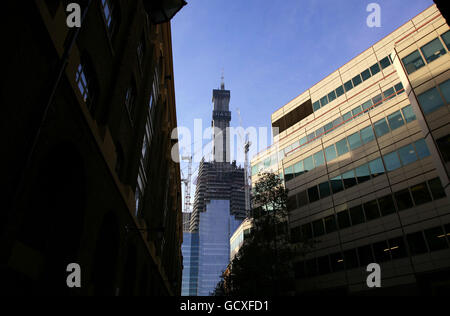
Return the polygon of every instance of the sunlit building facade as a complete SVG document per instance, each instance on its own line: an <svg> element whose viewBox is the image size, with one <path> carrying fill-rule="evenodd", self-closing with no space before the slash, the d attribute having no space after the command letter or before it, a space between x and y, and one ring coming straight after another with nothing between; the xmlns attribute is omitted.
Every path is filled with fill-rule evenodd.
<svg viewBox="0 0 450 316"><path fill-rule="evenodd" d="M260 171L272 171L282 176L289 191L288 205L291 240L295 243L308 239L318 240L311 252L293 262L297 293L370 293L366 283L366 266L373 262L380 263L382 274L382 287L375 290L387 294L444 293L450 290L449 270L450 266L450 190L449 181L450 159L450 30L434 4L273 113L271 119L275 131L273 145L252 159L252 182L258 181Z"/></svg>

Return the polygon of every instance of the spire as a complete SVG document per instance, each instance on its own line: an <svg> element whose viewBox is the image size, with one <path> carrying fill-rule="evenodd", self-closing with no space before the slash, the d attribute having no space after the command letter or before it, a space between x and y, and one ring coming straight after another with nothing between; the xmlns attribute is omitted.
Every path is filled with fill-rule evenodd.
<svg viewBox="0 0 450 316"><path fill-rule="evenodd" d="M224 90L225 89L224 80L224 72L222 67L221 83L221 90Z"/></svg>

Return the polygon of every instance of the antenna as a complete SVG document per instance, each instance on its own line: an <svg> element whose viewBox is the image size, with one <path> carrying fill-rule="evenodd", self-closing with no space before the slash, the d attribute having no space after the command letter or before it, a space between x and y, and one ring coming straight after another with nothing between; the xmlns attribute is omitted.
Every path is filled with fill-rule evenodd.
<svg viewBox="0 0 450 316"><path fill-rule="evenodd" d="M251 146L251 142L248 139L248 132L246 132L244 136L239 133L241 140L244 144L244 153L245 157L244 164L244 182L245 204L245 208L247 216L249 215L250 211L250 181L249 183L250 177L249 166L248 157L249 147ZM239 119L239 125L242 129L242 119L239 108L236 109Z"/></svg>
<svg viewBox="0 0 450 316"><path fill-rule="evenodd" d="M224 78L224 70L222 67L221 82L221 89L223 90L225 89Z"/></svg>

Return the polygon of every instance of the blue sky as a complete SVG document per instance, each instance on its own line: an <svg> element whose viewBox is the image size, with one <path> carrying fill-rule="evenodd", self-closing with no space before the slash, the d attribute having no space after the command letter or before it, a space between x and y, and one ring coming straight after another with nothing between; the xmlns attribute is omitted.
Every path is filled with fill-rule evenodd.
<svg viewBox="0 0 450 316"><path fill-rule="evenodd" d="M224 69L225 87L231 91L230 109L232 113L232 126L239 126L236 108L240 109L243 126L270 126L270 114L347 62L422 11L433 4L433 0L330 0L324 1L302 0L187 0L188 4L172 19L172 35L175 87L178 125L193 128L193 119L202 118L204 128L211 124L212 90L219 87L222 69ZM381 6L381 27L369 28L366 24L367 13L366 8L373 1Z"/></svg>

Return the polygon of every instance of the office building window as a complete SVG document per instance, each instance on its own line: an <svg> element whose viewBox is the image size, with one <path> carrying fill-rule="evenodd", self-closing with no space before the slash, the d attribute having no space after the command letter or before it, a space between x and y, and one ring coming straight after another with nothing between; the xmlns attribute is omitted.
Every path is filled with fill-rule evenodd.
<svg viewBox="0 0 450 316"><path fill-rule="evenodd" d="M420 231L421 232L412 233L407 235L407 240L409 247L411 255L416 255L421 254L427 252L427 247L422 232Z"/></svg>
<svg viewBox="0 0 450 316"><path fill-rule="evenodd" d="M446 31L448 32L442 34L441 37L443 41L447 47L448 50L450 50L450 31Z"/></svg>
<svg viewBox="0 0 450 316"><path fill-rule="evenodd" d="M437 199L445 197L446 195L441 183L440 178L438 178L438 177L428 181L429 188L430 188L433 199Z"/></svg>
<svg viewBox="0 0 450 316"><path fill-rule="evenodd" d="M383 118L378 121L374 123L374 127L376 136L379 137L380 137L388 133L389 132L389 128L386 122L386 120L387 119Z"/></svg>
<svg viewBox="0 0 450 316"><path fill-rule="evenodd" d="M289 197L288 196L287 203L287 209L288 211L292 211L296 209L297 207L296 195L294 195Z"/></svg>
<svg viewBox="0 0 450 316"><path fill-rule="evenodd" d="M384 99L388 100L396 96L395 92L393 87L392 87L388 89L383 92L383 95Z"/></svg>
<svg viewBox="0 0 450 316"><path fill-rule="evenodd" d="M349 151L347 143L347 139L345 138L336 143L337 152L338 156L340 156L348 152Z"/></svg>
<svg viewBox="0 0 450 316"><path fill-rule="evenodd" d="M351 188L357 184L354 171L353 169L349 171L342 174L342 176L344 184L345 189Z"/></svg>
<svg viewBox="0 0 450 316"><path fill-rule="evenodd" d="M363 144L368 144L366 143L370 142L375 139L374 134L372 129L372 125L371 127L370 125L365 128L363 128L360 132L360 133L362 140Z"/></svg>
<svg viewBox="0 0 450 316"><path fill-rule="evenodd" d="M433 228L427 229L424 232L427 243L430 249L430 251L435 251L448 248L448 245L446 240L444 231L443 231L442 227L438 226Z"/></svg>
<svg viewBox="0 0 450 316"><path fill-rule="evenodd" d="M136 94L136 90L135 85L133 80L133 83L127 89L125 95L125 105L129 115L131 121L134 121L135 109Z"/></svg>
<svg viewBox="0 0 450 316"><path fill-rule="evenodd" d="M305 190L303 191L302 191L297 194L297 198L298 206L300 207L308 204L308 199L306 190Z"/></svg>
<svg viewBox="0 0 450 316"><path fill-rule="evenodd" d="M379 72L380 72L380 68L378 63L376 63L370 67L370 69L372 76Z"/></svg>
<svg viewBox="0 0 450 316"><path fill-rule="evenodd" d="M361 105L362 108L364 112L366 112L370 110L373 104L372 105L372 100L369 100L367 101Z"/></svg>
<svg viewBox="0 0 450 316"><path fill-rule="evenodd" d="M322 219L320 219L312 222L313 232L314 237L318 237L324 235L325 232L323 223Z"/></svg>
<svg viewBox="0 0 450 316"><path fill-rule="evenodd" d="M402 237L397 237L388 240L389 248L392 259L398 259L403 258L407 256L407 253L405 243Z"/></svg>
<svg viewBox="0 0 450 316"><path fill-rule="evenodd" d="M355 225L360 224L365 222L365 220L362 206L360 205L359 205L349 209L350 216L352 224L353 225Z"/></svg>
<svg viewBox="0 0 450 316"><path fill-rule="evenodd" d="M383 99L381 94L378 95L372 98L372 100L374 107L376 107L382 104L383 103Z"/></svg>
<svg viewBox="0 0 450 316"><path fill-rule="evenodd" d="M324 256L317 258L317 261L319 274L323 275L331 272L330 264L328 256Z"/></svg>
<svg viewBox="0 0 450 316"><path fill-rule="evenodd" d="M294 177L296 177L304 173L303 162L304 161L301 161L293 165L293 169Z"/></svg>
<svg viewBox="0 0 450 316"><path fill-rule="evenodd" d="M331 233L337 230L336 220L334 215L331 215L324 218L325 229L327 234L330 233Z"/></svg>
<svg viewBox="0 0 450 316"><path fill-rule="evenodd" d="M319 196L318 188L317 186L313 186L313 187L308 188L308 192L309 202L311 203L316 201L319 200L320 197Z"/></svg>
<svg viewBox="0 0 450 316"><path fill-rule="evenodd" d="M333 120L332 124L334 128L335 127L340 126L340 125L342 122L342 117L339 116L339 117L334 120Z"/></svg>
<svg viewBox="0 0 450 316"><path fill-rule="evenodd" d="M422 109L425 114L428 114L438 109L443 106L444 106L444 103L436 87L434 87L419 95L418 96L418 100L420 105Z"/></svg>
<svg viewBox="0 0 450 316"><path fill-rule="evenodd" d="M361 74L363 81L364 81L370 78L371 76L370 70L368 69L366 69L366 70L361 73Z"/></svg>
<svg viewBox="0 0 450 316"><path fill-rule="evenodd" d="M331 179L330 178L331 186L333 194L335 194L343 190L344 189L341 176L340 175L335 177Z"/></svg>
<svg viewBox="0 0 450 316"><path fill-rule="evenodd" d="M330 255L330 260L333 273L334 272L336 272L344 270L345 266L344 265L344 261L343 257L341 253L335 253Z"/></svg>
<svg viewBox="0 0 450 316"><path fill-rule="evenodd" d="M327 96L325 96L320 99L321 107L326 106L324 105L328 104L328 100Z"/></svg>
<svg viewBox="0 0 450 316"><path fill-rule="evenodd" d="M305 172L312 170L314 167L313 158L314 157L310 156L308 157L303 160L304 168Z"/></svg>
<svg viewBox="0 0 450 316"><path fill-rule="evenodd" d="M334 144L325 148L325 154L327 162L331 161L337 157L337 156Z"/></svg>
<svg viewBox="0 0 450 316"><path fill-rule="evenodd" d="M429 63L433 61L443 55L447 53L438 37L420 48L428 64Z"/></svg>
<svg viewBox="0 0 450 316"><path fill-rule="evenodd" d="M362 81L361 77L359 74L353 78L352 81L354 87L355 87L361 83Z"/></svg>
<svg viewBox="0 0 450 316"><path fill-rule="evenodd" d="M92 108L93 94L93 81L91 77L91 73L88 68L86 63L80 63L78 66L75 78L80 93L84 101L90 110Z"/></svg>
<svg viewBox="0 0 450 316"><path fill-rule="evenodd" d="M348 210L345 210L338 213L337 214L337 219L339 227L339 229L343 229L351 226L349 212L348 214Z"/></svg>
<svg viewBox="0 0 450 316"><path fill-rule="evenodd" d="M332 194L330 188L329 183L330 182L326 181L319 184L320 198L324 198Z"/></svg>
<svg viewBox="0 0 450 316"><path fill-rule="evenodd" d="M355 107L352 111L352 116L355 117L359 116L359 115L363 114L362 111L362 110L361 106L359 106Z"/></svg>
<svg viewBox="0 0 450 316"><path fill-rule="evenodd" d="M331 102L336 99L336 95L335 91L333 91L328 94L328 98L329 102Z"/></svg>
<svg viewBox="0 0 450 316"><path fill-rule="evenodd" d="M413 147L412 144L408 144L410 145L407 145L398 149L398 153L400 157L401 161L404 166L416 161L417 161L417 156Z"/></svg>
<svg viewBox="0 0 450 316"><path fill-rule="evenodd" d="M307 142L308 142L312 141L315 137L315 133L314 132L307 135Z"/></svg>
<svg viewBox="0 0 450 316"><path fill-rule="evenodd" d="M342 85L335 89L336 93L337 97L338 97L344 94L344 89Z"/></svg>
<svg viewBox="0 0 450 316"><path fill-rule="evenodd" d="M428 148L424 139L420 139L414 143L416 150L417 156L418 154L419 159L422 159L430 155Z"/></svg>
<svg viewBox="0 0 450 316"><path fill-rule="evenodd" d="M308 223L301 226L302 237L307 240L308 239L312 238L313 236L312 226L311 223Z"/></svg>
<svg viewBox="0 0 450 316"><path fill-rule="evenodd" d="M416 118L415 114L414 113L413 109L411 105L409 105L403 108L402 109L403 116L404 116L407 123L408 123L415 120Z"/></svg>
<svg viewBox="0 0 450 316"><path fill-rule="evenodd" d="M103 8L103 14L105 21L106 25L110 35L114 33L116 26L118 23L118 15L119 11L117 7L117 1L113 0L101 0L102 10Z"/></svg>
<svg viewBox="0 0 450 316"><path fill-rule="evenodd" d="M413 204L409 190L408 188L404 189L394 193L394 195L396 202L398 210L400 211L413 207Z"/></svg>
<svg viewBox="0 0 450 316"><path fill-rule="evenodd" d="M396 111L387 117L389 124L390 129L393 130L394 130L404 125L404 121L400 111Z"/></svg>
<svg viewBox="0 0 450 316"><path fill-rule="evenodd" d="M345 84L344 82L345 91L347 92L353 88L353 85L351 80L347 81Z"/></svg>
<svg viewBox="0 0 450 316"><path fill-rule="evenodd" d="M397 95L403 93L404 91L404 89L402 84L401 82L397 84L394 87L397 94Z"/></svg>
<svg viewBox="0 0 450 316"><path fill-rule="evenodd" d="M372 200L363 204L365 213L365 216L368 221L371 220L375 219L380 217L380 215L377 202L376 200Z"/></svg>
<svg viewBox="0 0 450 316"><path fill-rule="evenodd" d="M384 174L384 167L381 158L377 158L369 162L369 167L371 172L371 176L374 177Z"/></svg>
<svg viewBox="0 0 450 316"><path fill-rule="evenodd" d="M342 117L344 122L348 122L352 120L353 118L352 119L352 114L350 110L349 112L348 112L344 114L343 115Z"/></svg>
<svg viewBox="0 0 450 316"><path fill-rule="evenodd" d="M367 163L356 168L355 169L356 175L358 182L358 183L362 183L366 181L370 180L370 173L369 168Z"/></svg>
<svg viewBox="0 0 450 316"><path fill-rule="evenodd" d="M418 205L426 203L431 201L432 199L425 182L418 184L411 187L411 193L414 200L415 205Z"/></svg>
<svg viewBox="0 0 450 316"><path fill-rule="evenodd" d="M414 72L424 66L425 64L418 50L417 50L402 59L403 64L408 74L410 74Z"/></svg>
<svg viewBox="0 0 450 316"><path fill-rule="evenodd" d="M313 155L315 164L315 167L321 166L321 165L325 164L324 155L322 150Z"/></svg>
<svg viewBox="0 0 450 316"><path fill-rule="evenodd" d="M284 169L284 177L286 181L288 181L294 178L293 170L293 166L289 166Z"/></svg>
<svg viewBox="0 0 450 316"><path fill-rule="evenodd" d="M315 101L313 104L313 111L318 111L316 110L320 109L320 101Z"/></svg>
<svg viewBox="0 0 450 316"><path fill-rule="evenodd" d="M330 132L333 127L333 122L330 122L328 123L323 127L324 131L329 132Z"/></svg>
<svg viewBox="0 0 450 316"><path fill-rule="evenodd" d="M350 249L343 252L345 265L346 269L352 269L358 267L358 259L356 251L356 249Z"/></svg>
<svg viewBox="0 0 450 316"><path fill-rule="evenodd" d="M360 137L360 133L358 132L355 133L347 137L348 143L351 150L352 150L356 149L362 145L361 139Z"/></svg>
<svg viewBox="0 0 450 316"><path fill-rule="evenodd" d="M386 169L388 171L392 171L397 169L401 167L401 164L398 156L396 151L394 151L383 156L383 159L385 163Z"/></svg>
<svg viewBox="0 0 450 316"><path fill-rule="evenodd" d="M391 64L390 60L388 56L387 56L381 60L380 59L380 64L383 70L384 69L387 67Z"/></svg>
<svg viewBox="0 0 450 316"><path fill-rule="evenodd" d="M299 140L299 144L300 146L304 145L307 141L306 137L307 136L303 137Z"/></svg>
<svg viewBox="0 0 450 316"><path fill-rule="evenodd" d="M371 263L375 262L372 251L372 249L371 245L365 245L367 246L358 247L357 250L358 255L359 259L359 262L361 266L366 266L370 263Z"/></svg>
<svg viewBox="0 0 450 316"><path fill-rule="evenodd" d="M449 162L450 160L450 134L436 140L436 141L438 148L442 155L445 162Z"/></svg>
<svg viewBox="0 0 450 316"><path fill-rule="evenodd" d="M450 103L450 80L448 80L444 82L440 84L439 83L439 88L447 103Z"/></svg>
<svg viewBox="0 0 450 316"><path fill-rule="evenodd" d="M390 255L389 248L387 242L388 241L381 241L373 244L373 249L375 258L375 262L380 263L380 262L384 262L390 260Z"/></svg>
<svg viewBox="0 0 450 316"><path fill-rule="evenodd" d="M392 195L388 194L390 195L387 195L378 199L379 207L380 207L381 215L384 216L385 216L396 212L394 201L392 197Z"/></svg>

